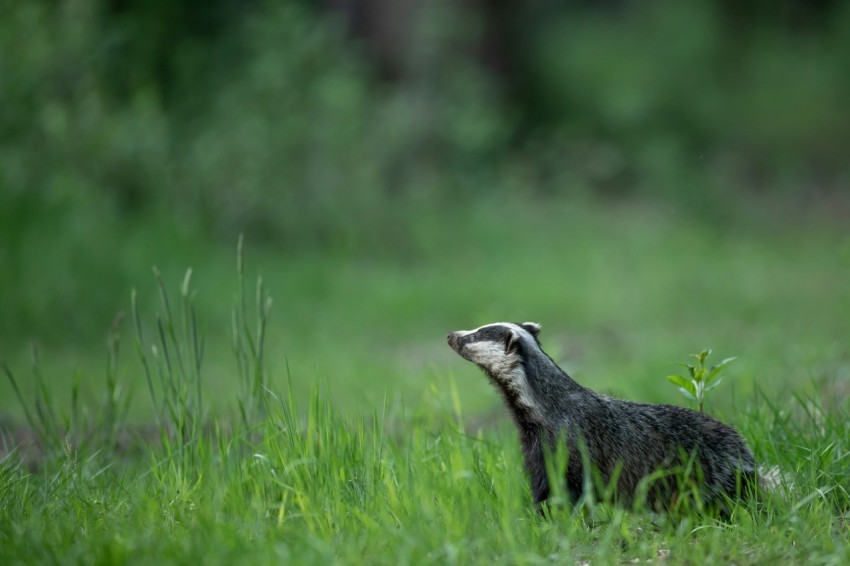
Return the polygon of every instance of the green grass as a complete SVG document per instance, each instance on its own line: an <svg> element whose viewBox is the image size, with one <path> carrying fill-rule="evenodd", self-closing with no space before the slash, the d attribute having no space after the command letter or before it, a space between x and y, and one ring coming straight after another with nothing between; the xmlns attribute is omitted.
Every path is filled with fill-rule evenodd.
<svg viewBox="0 0 850 566"><path fill-rule="evenodd" d="M788 417L783 410L751 409L738 421L760 455L788 471L794 485L785 496L736 507L729 523L691 515L673 519L601 505L585 516L558 509L548 520L533 512L513 432L504 428L474 435L426 410L416 412L385 408L373 415L344 415L314 396L306 413L299 414L286 396L269 395L269 415L251 435L240 429L192 438L179 447L150 444L128 463L115 453L69 450L44 470L30 474L6 458L1 477L0 557L4 564L60 562L109 563L191 562L212 563L466 563L608 562L664 558L675 563L691 563L696 556L709 562L845 563L848 556L847 406L810 421ZM447 400L438 396L433 400L438 407ZM800 406L790 402L791 413Z"/></svg>
<svg viewBox="0 0 850 566"><path fill-rule="evenodd" d="M133 344L137 338L128 295L116 358L82 346L41 351L40 378L30 378L25 349L8 354L22 401L18 401L8 380L0 388L0 409L33 429L44 438L41 452L7 451L0 466L0 563L341 563L624 562L649 559L670 561L840 563L848 561L850 506L850 409L847 386L850 297L845 274L850 241L840 224L822 220L730 222L721 230L675 211L645 206L605 207L557 203L486 203L472 210L422 210L399 221L417 236L407 252L300 254L247 246L244 309L238 325L242 371L231 348L231 310L240 303L233 249L193 254L191 290L181 294L183 275L165 249L162 281L169 298L170 316L154 276L139 281L137 299L142 351L153 369L150 388ZM558 508L548 520L533 510L514 431L483 376L444 346L445 331L502 319L542 321L544 346L583 384L636 400L680 403L679 394L664 378L689 353L711 345L719 358L739 355L723 385L708 396L707 410L740 428L761 463L780 466L790 483L775 497L739 505L728 523L694 515L666 517L599 504L584 514ZM274 302L263 353L259 354L253 293L258 268ZM202 366L194 373L195 329L206 339ZM157 365L150 346L157 343L162 361L163 340L177 363ZM182 322L195 309L197 326Z"/></svg>

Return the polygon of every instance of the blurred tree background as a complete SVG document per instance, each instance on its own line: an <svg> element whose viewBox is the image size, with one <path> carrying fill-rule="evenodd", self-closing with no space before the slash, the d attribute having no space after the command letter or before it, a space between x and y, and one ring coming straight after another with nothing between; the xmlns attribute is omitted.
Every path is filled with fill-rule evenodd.
<svg viewBox="0 0 850 566"><path fill-rule="evenodd" d="M231 252L237 234L245 231L249 243L288 254L335 254L403 262L438 251L415 219L430 218L438 232L443 212L499 199L561 199L594 203L653 202L684 211L720 230L738 211L780 208L799 215L810 209L846 220L850 123L850 2L835 0L692 0L666 3L635 0L328 0L324 1L190 0L0 0L0 342L11 348L32 338L74 343L99 340L132 286L148 280L151 263L197 264L212 244Z"/></svg>

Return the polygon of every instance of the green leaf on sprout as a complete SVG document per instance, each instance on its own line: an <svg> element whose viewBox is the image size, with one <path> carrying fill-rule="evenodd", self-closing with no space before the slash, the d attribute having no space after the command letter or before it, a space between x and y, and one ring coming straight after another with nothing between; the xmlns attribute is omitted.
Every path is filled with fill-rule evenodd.
<svg viewBox="0 0 850 566"><path fill-rule="evenodd" d="M723 360L710 368L708 375L705 382L710 382L724 367L733 361L737 359L737 357L731 357Z"/></svg>
<svg viewBox="0 0 850 566"><path fill-rule="evenodd" d="M696 388L694 383L686 378L682 376L678 375L668 375L667 378L671 383L680 387L680 389L686 390L691 397L696 396Z"/></svg>
<svg viewBox="0 0 850 566"><path fill-rule="evenodd" d="M690 399L696 402L696 398L693 394L681 387L680 386L679 390L681 393Z"/></svg>

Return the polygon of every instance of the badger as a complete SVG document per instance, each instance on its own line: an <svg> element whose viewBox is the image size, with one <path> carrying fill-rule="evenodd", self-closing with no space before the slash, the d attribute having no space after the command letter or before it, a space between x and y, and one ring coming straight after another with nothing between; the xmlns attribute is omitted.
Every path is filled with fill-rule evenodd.
<svg viewBox="0 0 850 566"><path fill-rule="evenodd" d="M479 366L502 395L518 430L526 470L535 504L540 505L550 497L551 487L545 459L557 449L559 443L566 443L565 489L573 505L583 497L606 490L616 502L628 505L647 505L654 510L668 510L683 494L683 470L690 470L697 490L688 490L689 494L697 493L703 509L724 509L730 500L746 496L757 483L757 470L752 453L735 429L705 414L677 406L637 403L601 395L577 383L544 352L538 339L542 327L536 323L507 323L499 322L473 329L448 333L447 342L457 354Z"/></svg>

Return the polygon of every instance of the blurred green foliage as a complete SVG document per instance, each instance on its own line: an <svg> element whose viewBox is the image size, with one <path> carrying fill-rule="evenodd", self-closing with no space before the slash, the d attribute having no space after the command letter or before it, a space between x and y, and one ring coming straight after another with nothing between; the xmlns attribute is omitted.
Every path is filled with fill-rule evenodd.
<svg viewBox="0 0 850 566"><path fill-rule="evenodd" d="M847 101L850 97L850 2L827 2L795 11L796 2L779 2L781 17L768 17L757 1L740 5L697 0L666 5L640 2L523 2L496 35L486 22L501 18L491 2L476 7L439 1L417 11L399 56L404 71L390 79L382 75L366 40L350 32L340 12L314 3L213 0L200 9L188 0L128 3L117 0L0 1L0 337L98 333L149 264L177 249L203 254L202 241L234 242L237 233L290 250L315 250L406 258L433 239L435 232L412 229L412 219L511 193L527 197L635 195L690 205L723 217L730 197L740 192L806 200L835 192L848 178L844 152L850 141ZM496 43L502 70L482 57L480 46ZM800 12L818 16L791 22Z"/></svg>
<svg viewBox="0 0 850 566"><path fill-rule="evenodd" d="M760 9L758 2L743 2L736 5L702 0L672 3L626 2L617 10L559 11L545 23L528 51L537 119L555 124L553 131L563 139L579 176L606 182L617 191L632 186L643 192L673 196L690 192L681 186L691 180L704 188L730 195L738 191L791 192L804 197L809 193L829 192L848 180L845 149L850 141L850 122L845 102L850 94L850 76L845 71L850 63L850 2L836 2L818 7L823 21L807 24L799 19L777 17L795 2L773 2ZM739 14L753 7L754 14Z"/></svg>

